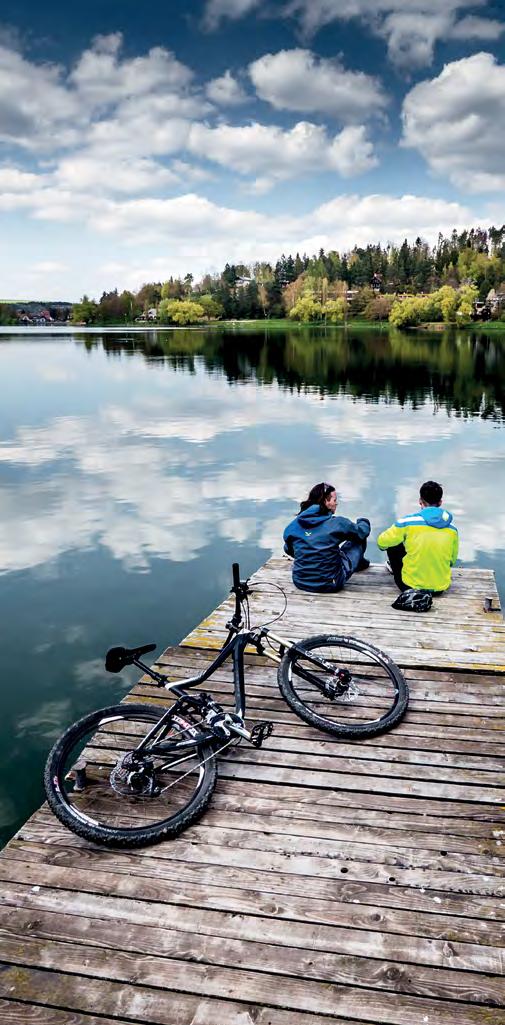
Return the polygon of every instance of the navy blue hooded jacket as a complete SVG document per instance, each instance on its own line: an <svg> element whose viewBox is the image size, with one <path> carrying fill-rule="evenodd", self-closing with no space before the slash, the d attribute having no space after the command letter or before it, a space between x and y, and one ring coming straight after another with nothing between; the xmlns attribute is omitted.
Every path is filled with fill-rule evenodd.
<svg viewBox="0 0 505 1025"><path fill-rule="evenodd" d="M349 575L342 563L339 545L346 540L360 542L365 540L371 531L368 519L360 518L355 523L345 517L321 512L318 504L314 504L303 511L287 526L283 534L284 550L295 559L292 573L294 585L301 589L313 591L325 591L342 587Z"/></svg>

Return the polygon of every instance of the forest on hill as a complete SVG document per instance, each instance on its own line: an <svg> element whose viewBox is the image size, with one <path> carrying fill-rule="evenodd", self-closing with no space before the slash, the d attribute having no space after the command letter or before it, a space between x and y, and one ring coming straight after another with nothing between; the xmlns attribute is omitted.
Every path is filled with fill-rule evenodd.
<svg viewBox="0 0 505 1025"><path fill-rule="evenodd" d="M500 227L474 228L445 237L441 234L433 247L419 237L412 244L405 240L400 246L375 244L353 247L349 252L323 251L313 255L284 254L274 263L258 261L250 265L228 263L220 273L205 275L197 281L190 271L183 277L169 277L166 281L147 282L137 291L104 291L99 300L84 295L72 308L73 323L105 325L139 321L181 324L221 320L292 319L311 322L324 320L335 323L357 318L373 321L392 320L398 327L427 320L468 321L477 315L484 319L502 319L505 309L505 227ZM0 308L0 323L19 322L18 312L4 303Z"/></svg>

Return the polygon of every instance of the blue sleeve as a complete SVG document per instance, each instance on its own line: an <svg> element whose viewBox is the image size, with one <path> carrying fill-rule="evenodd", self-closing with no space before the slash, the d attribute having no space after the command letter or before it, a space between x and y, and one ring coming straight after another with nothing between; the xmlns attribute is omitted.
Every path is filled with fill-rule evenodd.
<svg viewBox="0 0 505 1025"><path fill-rule="evenodd" d="M370 533L370 520L360 517L355 523L346 517L339 516L335 518L335 524L334 529L336 533L349 535L351 537L357 537L361 540L366 539Z"/></svg>

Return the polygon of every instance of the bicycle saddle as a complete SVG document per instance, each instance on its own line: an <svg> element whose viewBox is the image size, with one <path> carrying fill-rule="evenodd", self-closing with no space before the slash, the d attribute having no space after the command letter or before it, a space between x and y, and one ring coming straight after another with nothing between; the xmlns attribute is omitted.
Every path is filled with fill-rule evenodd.
<svg viewBox="0 0 505 1025"><path fill-rule="evenodd" d="M127 665L132 665L135 659L139 659L142 655L155 650L157 645L153 643L130 649L120 646L113 647L107 651L105 662L105 667L108 672L114 673L118 673Z"/></svg>

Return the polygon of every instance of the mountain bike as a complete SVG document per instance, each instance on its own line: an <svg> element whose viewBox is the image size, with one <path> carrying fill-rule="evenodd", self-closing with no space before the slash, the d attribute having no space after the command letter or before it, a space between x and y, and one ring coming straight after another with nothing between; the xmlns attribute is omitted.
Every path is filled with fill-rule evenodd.
<svg viewBox="0 0 505 1025"><path fill-rule="evenodd" d="M235 610L227 625L228 635L215 659L196 676L174 682L141 660L157 646L149 643L135 648L113 647L106 654L105 669L115 674L132 664L176 698L169 708L129 701L93 712L69 727L50 751L43 780L50 807L61 822L84 839L118 848L135 848L177 836L205 812L217 781L217 756L232 745L245 741L259 749L273 733L272 721L260 721L246 727L245 650L248 646L277 663L280 692L296 714L308 724L341 738L367 738L394 727L406 712L409 690L400 669L382 651L356 638L331 634L313 636L297 642L278 636L269 627L283 615L288 603L281 587L273 584L284 596L284 609L278 616L258 627L251 626L249 597L263 585L240 580L239 565L234 563L232 593L235 597ZM206 682L228 659L232 659L235 711L228 711L205 690L191 694L192 689Z"/></svg>

